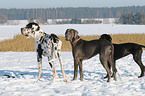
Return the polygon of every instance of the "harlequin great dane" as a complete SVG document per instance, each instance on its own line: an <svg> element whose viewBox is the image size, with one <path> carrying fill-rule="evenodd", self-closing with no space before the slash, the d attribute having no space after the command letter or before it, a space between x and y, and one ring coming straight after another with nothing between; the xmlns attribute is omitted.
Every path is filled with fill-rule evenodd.
<svg viewBox="0 0 145 96"><path fill-rule="evenodd" d="M21 27L21 31L22 35L29 36L30 38L30 36L34 38L35 40L35 50L37 53L37 59L39 67L39 73L38 78L41 78L42 73L41 69L42 71L42 55L48 57L48 61L53 71L53 81L57 78L59 78L59 75L58 77L54 64L54 60L55 62L58 58L61 66L62 74L63 72L64 81L67 82L67 79L62 65L60 52L62 43L59 39L55 34L51 34L49 35L44 32L40 29L40 26L36 23L33 22L26 25L26 27L22 28Z"/></svg>
<svg viewBox="0 0 145 96"><path fill-rule="evenodd" d="M138 75L138 78L143 77L145 74L145 67L142 62L141 60L142 52L143 52L142 48L145 48L145 46L144 45L140 45L135 43L124 43L120 44L113 44L114 48L114 60L116 64L116 60L117 60L130 54L134 55L133 56L134 61L138 64L141 70L141 73L139 77ZM109 41L112 42L112 39L110 35L106 34L102 34L100 38L100 39L104 39Z"/></svg>
<svg viewBox="0 0 145 96"><path fill-rule="evenodd" d="M78 31L74 29L67 29L65 33L65 37L66 41L70 41L72 47L72 51L74 60L74 76L73 80L75 80L77 76L78 68L79 65L80 78L81 82L83 80L83 76L82 61L90 58L98 54L100 55L100 60L103 66L107 72L108 78L107 82L110 82L111 74L111 72L108 66L108 62L110 63L113 70L114 81L115 79L116 81L116 73L117 71L115 66L114 65L114 61L113 57L114 53L114 49L113 44L106 40L98 40L100 39L95 40L87 41L80 38L78 34Z"/></svg>

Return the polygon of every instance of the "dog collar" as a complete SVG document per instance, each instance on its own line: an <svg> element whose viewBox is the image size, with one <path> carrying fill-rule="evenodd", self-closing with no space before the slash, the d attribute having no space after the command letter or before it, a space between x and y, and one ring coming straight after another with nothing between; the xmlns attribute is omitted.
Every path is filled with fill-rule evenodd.
<svg viewBox="0 0 145 96"><path fill-rule="evenodd" d="M71 44L73 44L80 40L82 38L79 38L76 40Z"/></svg>

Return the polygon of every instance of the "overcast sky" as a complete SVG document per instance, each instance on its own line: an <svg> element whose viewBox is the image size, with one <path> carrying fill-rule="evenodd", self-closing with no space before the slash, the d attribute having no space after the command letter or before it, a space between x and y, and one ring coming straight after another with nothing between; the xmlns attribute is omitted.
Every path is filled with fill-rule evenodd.
<svg viewBox="0 0 145 96"><path fill-rule="evenodd" d="M64 7L114 7L129 6L134 6L132 5L139 6L144 6L145 4L145 0L0 0L0 8L49 8Z"/></svg>

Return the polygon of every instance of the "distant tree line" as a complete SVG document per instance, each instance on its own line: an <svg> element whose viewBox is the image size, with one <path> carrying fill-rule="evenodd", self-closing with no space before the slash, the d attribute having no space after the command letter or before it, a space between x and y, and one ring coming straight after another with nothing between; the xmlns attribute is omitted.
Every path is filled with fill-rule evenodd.
<svg viewBox="0 0 145 96"><path fill-rule="evenodd" d="M145 15L140 13L138 13L134 15L131 13L130 14L126 14L121 16L119 19L118 23L127 24L145 24Z"/></svg>
<svg viewBox="0 0 145 96"><path fill-rule="evenodd" d="M72 7L64 8L47 8L25 9L14 9L16 8L8 9L0 9L0 21L1 19L2 18L6 18L1 20L0 22L6 21L9 20L27 20L32 21L30 20L36 19L40 21L45 22L48 20L46 19L67 19L78 18L76 19L85 18L118 18L123 15L131 13L133 15L138 14L136 13L145 14L145 6L132 6L128 7L113 7L109 8L105 7L101 8L91 8L87 7L71 8ZM78 20L77 22L79 22Z"/></svg>
<svg viewBox="0 0 145 96"><path fill-rule="evenodd" d="M81 21L81 19L74 18L72 19L70 20L72 21L60 21L55 23L58 24L97 24L102 23L102 21L96 20L89 20Z"/></svg>
<svg viewBox="0 0 145 96"><path fill-rule="evenodd" d="M80 18L117 18L121 16L123 13L123 15L129 13L135 14L139 12L140 13L145 14L145 6L133 6L129 7L113 7L109 8L103 7L105 8L90 8L86 7L74 8L69 8L71 7L65 8L48 8L42 9L44 8L30 9L0 9L0 15L4 15L7 16L8 20L27 20L33 18L33 19L42 18L45 20L50 19L63 19Z"/></svg>

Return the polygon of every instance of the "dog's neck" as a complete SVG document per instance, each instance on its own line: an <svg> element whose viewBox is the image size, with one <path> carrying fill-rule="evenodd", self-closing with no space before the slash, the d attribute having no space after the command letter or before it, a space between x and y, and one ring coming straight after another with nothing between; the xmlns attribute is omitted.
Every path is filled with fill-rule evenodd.
<svg viewBox="0 0 145 96"><path fill-rule="evenodd" d="M77 37L72 39L71 44L73 45L77 43L81 38L78 36Z"/></svg>
<svg viewBox="0 0 145 96"><path fill-rule="evenodd" d="M80 40L82 38L79 38L75 40L71 43L73 44Z"/></svg>
<svg viewBox="0 0 145 96"><path fill-rule="evenodd" d="M35 33L32 37L34 38L36 42L39 42L44 35L45 37L45 32L42 30L38 30L40 31L35 31Z"/></svg>

